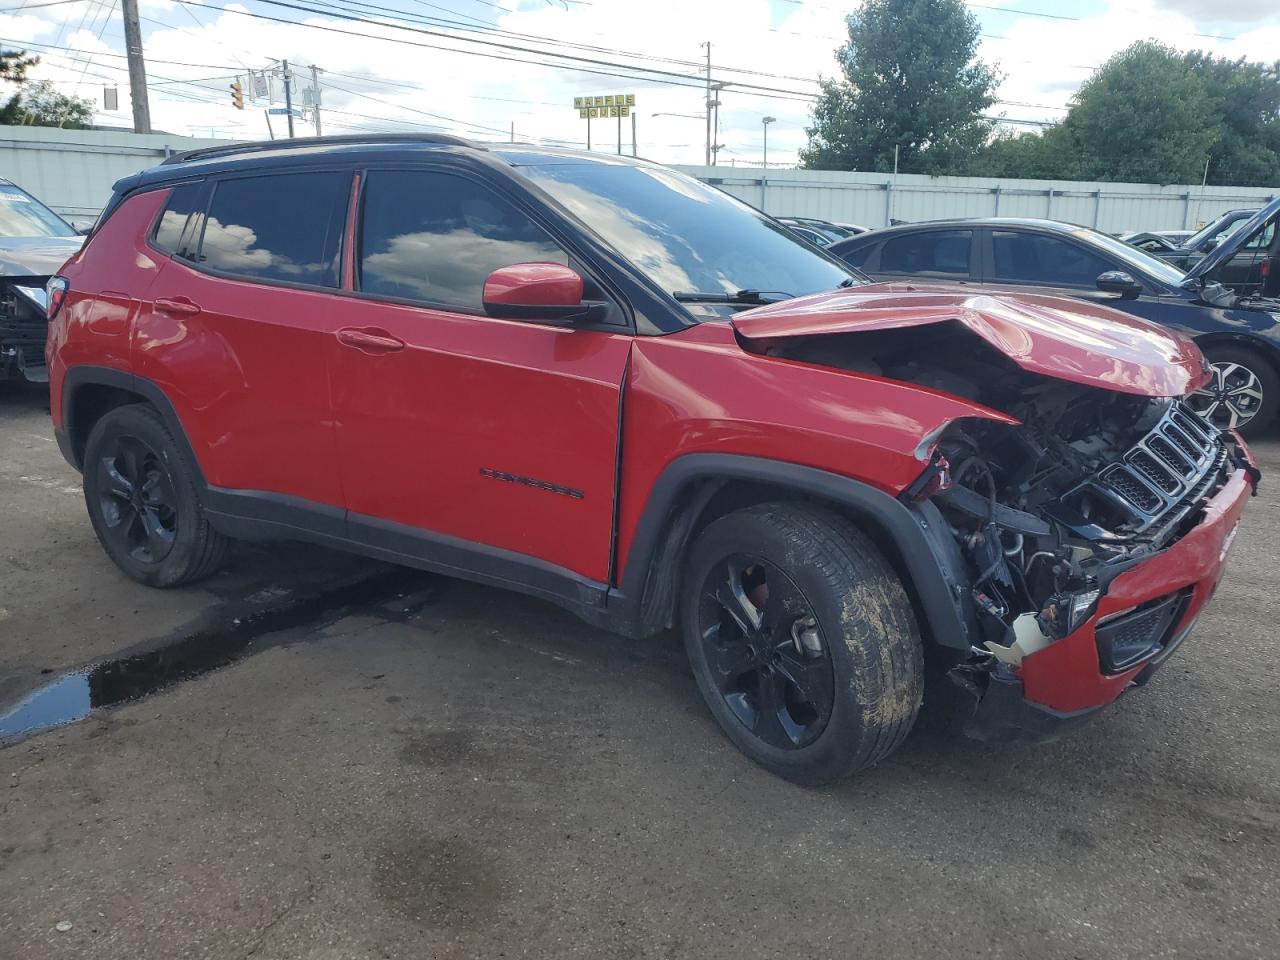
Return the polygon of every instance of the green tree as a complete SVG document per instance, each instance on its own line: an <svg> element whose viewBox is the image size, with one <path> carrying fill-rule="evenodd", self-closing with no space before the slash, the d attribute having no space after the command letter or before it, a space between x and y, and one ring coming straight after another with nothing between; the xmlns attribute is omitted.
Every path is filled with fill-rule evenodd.
<svg viewBox="0 0 1280 960"><path fill-rule="evenodd" d="M860 8L846 18L849 40L836 51L843 77L822 79L820 96L813 110L808 145L801 152L802 165L814 169L893 170L895 146L899 151L899 170L935 174L962 172L990 137L992 126L982 115L994 102L998 74L990 67L976 60L980 24L960 0L864 0Z"/></svg>
<svg viewBox="0 0 1280 960"><path fill-rule="evenodd" d="M1195 51L1185 55L1184 59L1189 68L1202 79L1210 102L1209 117L1217 132L1217 141L1210 150L1209 182L1222 185L1280 185L1280 62L1271 64L1251 63L1242 58L1234 61Z"/></svg>
<svg viewBox="0 0 1280 960"><path fill-rule="evenodd" d="M27 70L38 62L38 58L27 56L25 51L15 50L5 50L0 47L0 80L19 85L25 82ZM17 122L16 118L20 92L11 95L0 107L0 124L11 124Z"/></svg>
<svg viewBox="0 0 1280 960"><path fill-rule="evenodd" d="M1112 57L1079 88L1063 125L1085 179L1162 183L1193 183L1201 180L1206 159L1220 135L1212 114L1213 103L1204 80L1176 50L1153 41L1139 41Z"/></svg>
<svg viewBox="0 0 1280 960"><path fill-rule="evenodd" d="M14 123L35 126L51 126L72 129L84 129L90 127L94 113L94 104L91 100L64 95L56 90L48 80L26 84L19 95Z"/></svg>

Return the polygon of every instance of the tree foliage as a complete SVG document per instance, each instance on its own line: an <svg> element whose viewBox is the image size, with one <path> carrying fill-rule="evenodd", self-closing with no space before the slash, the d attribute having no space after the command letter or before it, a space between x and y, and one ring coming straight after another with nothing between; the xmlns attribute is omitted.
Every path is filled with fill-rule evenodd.
<svg viewBox="0 0 1280 960"><path fill-rule="evenodd" d="M38 62L38 58L27 55L25 51L0 49L0 80L16 85L18 89L0 107L0 124L17 125L51 126L82 129L90 126L94 113L94 104L89 100L61 94L47 79L32 83L27 78L27 70Z"/></svg>
<svg viewBox="0 0 1280 960"><path fill-rule="evenodd" d="M1136 43L1110 58L1078 91L1064 120L1041 133L996 136L969 169L972 173L992 176L1167 183L1200 183L1208 163L1208 183L1226 185L1274 185L1280 182L1280 77L1275 66L1216 58L1198 51L1186 54L1149 40Z"/></svg>
<svg viewBox="0 0 1280 960"><path fill-rule="evenodd" d="M24 125L61 127L71 129L85 129L91 125L95 108L93 102L87 99L64 95L55 89L49 81L43 80L24 86L19 95L14 123Z"/></svg>
<svg viewBox="0 0 1280 960"><path fill-rule="evenodd" d="M960 0L864 0L860 8L846 18L849 39L836 53L843 77L822 80L820 96L814 108L807 147L801 151L801 164L809 168L884 171L893 170L895 145L899 151L899 170L936 174L962 172L991 136L991 124L982 115L992 106L998 77L992 68L976 60L979 23Z"/></svg>

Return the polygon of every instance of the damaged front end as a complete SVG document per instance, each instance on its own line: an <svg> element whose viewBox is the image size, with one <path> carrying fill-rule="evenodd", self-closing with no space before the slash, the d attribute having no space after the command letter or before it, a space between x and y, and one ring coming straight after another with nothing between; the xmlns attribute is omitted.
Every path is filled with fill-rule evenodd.
<svg viewBox="0 0 1280 960"><path fill-rule="evenodd" d="M1057 323L1067 312L1042 303L1018 327L1008 321L998 330L989 318L1018 319L1010 303L989 309L957 319L908 325L843 323L838 332L786 337L781 318L743 331L770 355L846 369L964 398L1014 420L968 418L953 421L922 441L917 454L926 465L917 480L900 493L904 504L938 510L958 548L964 570L952 587L970 636L967 652L941 639L948 675L968 696L967 734L984 740L1045 736L1071 718L1087 716L1145 677L1181 640L1215 587L1250 483L1255 489L1259 475L1242 440L1201 420L1178 396L1198 387L1195 349L1157 328L1118 328L1131 345L1143 336L1178 364L1162 359L1107 367L1106 328L1092 323L1075 353ZM1053 349L1014 351L1035 336L1054 336ZM1099 373L1080 373L1089 362Z"/></svg>
<svg viewBox="0 0 1280 960"><path fill-rule="evenodd" d="M10 377L20 377L33 382L48 382L44 353L48 327L46 308L45 278L36 277L0 278L0 381Z"/></svg>
<svg viewBox="0 0 1280 960"><path fill-rule="evenodd" d="M1006 410L1023 421L1015 426L983 422L952 424L938 439L926 477L937 473L940 479L926 481L967 562L978 639L969 658L952 669L950 676L980 703L996 683L1011 688L1025 660L1076 631L1093 618L1112 579L1173 544L1202 521L1206 503L1222 489L1242 461L1237 437L1221 433L1194 414L1182 401L1115 394L1073 385L1047 383ZM1095 628L1099 667L1104 674L1118 675L1156 657L1171 641L1191 599L1190 590L1174 590L1146 605L1111 615Z"/></svg>

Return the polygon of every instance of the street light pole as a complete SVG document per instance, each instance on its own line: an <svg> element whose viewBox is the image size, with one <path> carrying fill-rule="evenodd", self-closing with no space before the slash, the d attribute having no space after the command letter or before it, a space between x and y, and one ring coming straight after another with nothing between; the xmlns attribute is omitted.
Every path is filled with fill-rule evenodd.
<svg viewBox="0 0 1280 960"><path fill-rule="evenodd" d="M768 170L767 147L768 125L776 121L776 117L766 116L762 118L763 136L763 157L761 181L761 210L767 213L767 174Z"/></svg>

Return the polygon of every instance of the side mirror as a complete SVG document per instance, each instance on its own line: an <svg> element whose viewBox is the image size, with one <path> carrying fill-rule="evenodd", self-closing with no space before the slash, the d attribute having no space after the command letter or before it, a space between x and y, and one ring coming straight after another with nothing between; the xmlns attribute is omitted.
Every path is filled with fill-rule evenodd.
<svg viewBox="0 0 1280 960"><path fill-rule="evenodd" d="M607 303L583 300L584 281L577 272L563 264L532 262L503 267L491 273L484 283L482 298L485 313L494 318L529 320L565 325L602 320L607 312Z"/></svg>
<svg viewBox="0 0 1280 960"><path fill-rule="evenodd" d="M1098 276L1096 283L1097 288L1102 291L1119 295L1120 299L1135 299L1141 294L1143 287L1131 275L1122 271L1107 271Z"/></svg>

